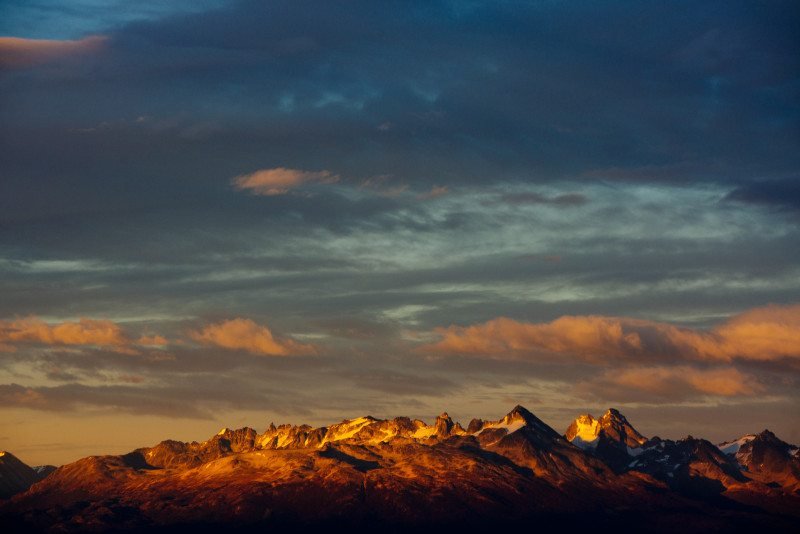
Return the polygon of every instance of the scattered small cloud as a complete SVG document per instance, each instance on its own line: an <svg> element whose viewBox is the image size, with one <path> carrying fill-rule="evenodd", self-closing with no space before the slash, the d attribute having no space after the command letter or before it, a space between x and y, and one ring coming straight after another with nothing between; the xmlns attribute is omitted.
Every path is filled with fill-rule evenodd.
<svg viewBox="0 0 800 534"><path fill-rule="evenodd" d="M86 345L108 347L121 347L131 343L119 325L109 320L99 320L83 318L76 322L64 322L51 325L34 317L8 321L0 321L0 346L13 348L16 344L25 343L49 345Z"/></svg>
<svg viewBox="0 0 800 534"><path fill-rule="evenodd" d="M76 351L85 348L99 348L130 355L141 355L141 348L164 348L172 342L159 334L142 335L137 338L124 330L118 323L105 319L80 318L76 321L67 321L56 323L48 323L34 316L11 320L0 320L0 352L14 352L23 345L58 347L62 350L66 347L74 347Z"/></svg>
<svg viewBox="0 0 800 534"><path fill-rule="evenodd" d="M331 184L339 181L339 176L326 170L318 171L309 171L280 167L260 170L251 173L238 176L232 179L233 188L240 191L248 191L255 195L266 196L274 196L286 194L291 190L307 184Z"/></svg>
<svg viewBox="0 0 800 534"><path fill-rule="evenodd" d="M303 344L287 338L280 339L275 337L268 327L260 325L249 319L236 318L214 324L206 325L202 330L191 332L190 336L195 340L205 345L214 346L226 349L241 350L257 355L274 356L303 355L312 354L317 351L313 345Z"/></svg>
<svg viewBox="0 0 800 534"><path fill-rule="evenodd" d="M436 198L444 195L448 193L449 191L447 186L438 186L434 185L428 192L417 195L417 198L421 200L426 200Z"/></svg>
<svg viewBox="0 0 800 534"><path fill-rule="evenodd" d="M103 48L107 42L108 38L104 36L90 36L79 40L54 40L32 39L13 37L0 37L0 68L26 68L48 63L67 57L85 55L97 52Z"/></svg>
<svg viewBox="0 0 800 534"><path fill-rule="evenodd" d="M394 178L390 175L375 175L377 176L372 176L362 181L359 187L373 192L378 195L386 197L395 197L405 193L408 189L408 184L393 182Z"/></svg>

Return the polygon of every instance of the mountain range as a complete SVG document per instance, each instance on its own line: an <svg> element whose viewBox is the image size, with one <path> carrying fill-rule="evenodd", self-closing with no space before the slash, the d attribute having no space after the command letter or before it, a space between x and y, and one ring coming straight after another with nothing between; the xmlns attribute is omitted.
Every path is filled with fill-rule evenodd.
<svg viewBox="0 0 800 534"><path fill-rule="evenodd" d="M677 441L643 437L619 411L611 409L597 419L587 413L576 418L562 435L520 405L496 421L471 420L465 428L444 412L431 424L406 417L383 419L365 416L324 427L270 424L262 434L251 428L227 429L202 442L166 441L122 455L94 456L55 468L31 469L8 452L0 455L0 523L10 530L65 532L100 531L250 530L256 528L306 531L323 526L327 531L381 528L385 531L442 529L555 528L566 530L646 529L653 532L766 529L791 532L800 520L800 460L797 447L784 442L767 430L717 445L692 436Z"/></svg>

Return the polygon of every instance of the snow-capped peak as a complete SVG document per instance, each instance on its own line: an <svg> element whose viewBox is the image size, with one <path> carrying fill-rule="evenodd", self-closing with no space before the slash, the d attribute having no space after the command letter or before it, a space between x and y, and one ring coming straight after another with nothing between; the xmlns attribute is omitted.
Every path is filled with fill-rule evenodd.
<svg viewBox="0 0 800 534"><path fill-rule="evenodd" d="M753 434L748 434L743 436L736 440L721 443L717 445L720 450L724 453L730 455L736 455L739 451L742 446L752 441L757 437Z"/></svg>

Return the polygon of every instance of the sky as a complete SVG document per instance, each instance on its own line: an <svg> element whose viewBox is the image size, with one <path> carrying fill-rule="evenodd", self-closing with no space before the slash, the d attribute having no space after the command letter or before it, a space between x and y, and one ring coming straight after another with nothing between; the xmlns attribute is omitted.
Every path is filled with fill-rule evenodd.
<svg viewBox="0 0 800 534"><path fill-rule="evenodd" d="M643 435L677 439L689 434L719 441L769 428L784 440L800 443L800 7L793 0L741 1L262 1L4 0L0 5L0 445L30 464L65 463L90 454L122 453L166 439L204 440L224 426L264 429L270 422L323 425L358 416L433 418L444 410L465 424L473 417L496 419L520 403L562 433L575 416L618 407Z"/></svg>

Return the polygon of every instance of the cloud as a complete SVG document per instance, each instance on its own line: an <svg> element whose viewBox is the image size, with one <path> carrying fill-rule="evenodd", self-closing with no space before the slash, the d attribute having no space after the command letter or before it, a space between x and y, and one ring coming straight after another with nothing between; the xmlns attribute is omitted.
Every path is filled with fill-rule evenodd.
<svg viewBox="0 0 800 534"><path fill-rule="evenodd" d="M551 205L559 207L576 207L586 204L588 200L585 195L578 193L569 193L553 196L548 196L534 192L522 192L524 193L505 194L502 198L504 202L517 205L532 204L540 204Z"/></svg>
<svg viewBox="0 0 800 534"><path fill-rule="evenodd" d="M98 320L82 318L77 322L64 322L51 325L33 317L9 321L0 321L0 348L13 349L14 344L27 343L49 345L83 345L109 347L122 347L130 344L130 340L126 336L119 325L109 320Z"/></svg>
<svg viewBox="0 0 800 534"><path fill-rule="evenodd" d="M447 186L433 186L430 191L417 195L417 198L421 200L426 200L436 198L444 195L448 193L449 191Z"/></svg>
<svg viewBox="0 0 800 534"><path fill-rule="evenodd" d="M81 347L93 347L111 350L118 353L132 355L142 354L140 349L157 348L155 352L162 352L157 349L170 345L170 340L159 334L142 335L137 338L132 337L118 324L110 320L100 319L80 318L77 322L71 321L49 324L34 316L25 318L10 320L0 320L0 352L15 352L18 345L40 345L58 347L68 346Z"/></svg>
<svg viewBox="0 0 800 534"><path fill-rule="evenodd" d="M316 353L313 345L302 344L290 339L276 339L268 327L257 324L250 319L236 318L218 323L207 325L200 331L191 332L191 337L202 344L235 350L243 350L252 354L272 356L281 356L311 354Z"/></svg>
<svg viewBox="0 0 800 534"><path fill-rule="evenodd" d="M714 330L721 342L715 349L710 349L709 353L722 359L729 358L738 358L754 360L772 360L784 357L800 357L800 305L784 306L773 305L750 310L734 317Z"/></svg>
<svg viewBox="0 0 800 534"><path fill-rule="evenodd" d="M232 179L232 184L236 190L247 190L256 195L269 196L282 195L302 185L312 183L328 184L335 183L339 180L339 176L331 173L327 170L319 171L307 171L280 167L259 170L252 173L238 176Z"/></svg>
<svg viewBox="0 0 800 534"><path fill-rule="evenodd" d="M609 400L639 400L657 398L675 401L700 396L718 396L722 397L753 396L763 391L764 387L757 378L732 367L705 369L700 369L688 366L678 366L672 367L656 366L625 369L615 369L607 371L597 378L578 383L575 389L580 393L596 396Z"/></svg>
<svg viewBox="0 0 800 534"><path fill-rule="evenodd" d="M423 347L424 351L485 355L491 357L546 357L550 355L566 355L592 363L604 363L622 360L650 360L669 361L692 360L726 361L739 360L778 360L786 358L800 358L800 305L756 308L736 316L708 331L677 327L672 324L622 317L588 316L565 316L548 323L525 323L502 317L472 326L452 326L434 329L440 340Z"/></svg>
<svg viewBox="0 0 800 534"><path fill-rule="evenodd" d="M79 40L53 40L31 39L12 37L0 37L0 68L25 68L47 63L68 57L95 53L104 47L108 39L104 36L90 36Z"/></svg>
<svg viewBox="0 0 800 534"><path fill-rule="evenodd" d="M725 200L742 203L760 205L780 210L800 210L800 177L795 175L782 180L769 180L750 183L739 186L726 195Z"/></svg>
<svg viewBox="0 0 800 534"><path fill-rule="evenodd" d="M169 340L164 337L160 335L143 335L135 342L139 345L146 346L164 346L169 344Z"/></svg>
<svg viewBox="0 0 800 534"><path fill-rule="evenodd" d="M409 188L408 184L396 182L391 175L375 175L364 180L360 183L359 188L370 191L377 195L385 197L397 197L407 192Z"/></svg>
<svg viewBox="0 0 800 534"><path fill-rule="evenodd" d="M119 410L131 414L143 414L196 419L210 418L209 410L199 406L200 399L191 397L191 392L181 391L175 388L149 388L136 385L90 386L79 384L68 384L50 387L29 387L14 383L0 385L0 405L55 412L65 412L88 407L94 408ZM136 383L135 379L127 382Z"/></svg>

